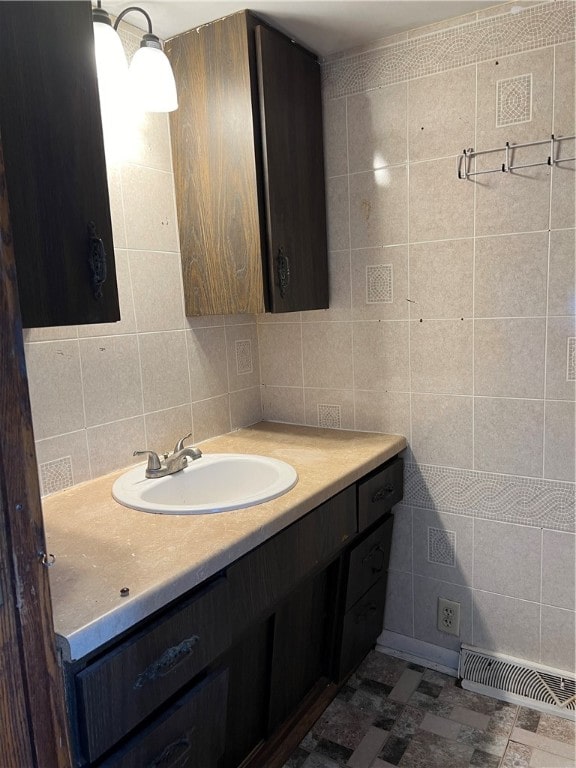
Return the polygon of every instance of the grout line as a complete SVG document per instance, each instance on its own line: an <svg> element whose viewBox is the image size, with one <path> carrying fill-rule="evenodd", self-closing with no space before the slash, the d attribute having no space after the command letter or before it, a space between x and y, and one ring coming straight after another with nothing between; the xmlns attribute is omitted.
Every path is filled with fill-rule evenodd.
<svg viewBox="0 0 576 768"><path fill-rule="evenodd" d="M473 191L473 230L472 253L473 264L472 275L472 385L472 458L472 468L476 468L476 445L475 422L476 418L475 407L476 386L475 377L475 347L476 341L475 337L476 309L475 299L476 285L476 221L477 199L477 186L475 183ZM478 65L476 62L475 69L475 101L474 140L474 146L477 146L478 118ZM472 637L474 637L473 616L473 609L472 612Z"/></svg>

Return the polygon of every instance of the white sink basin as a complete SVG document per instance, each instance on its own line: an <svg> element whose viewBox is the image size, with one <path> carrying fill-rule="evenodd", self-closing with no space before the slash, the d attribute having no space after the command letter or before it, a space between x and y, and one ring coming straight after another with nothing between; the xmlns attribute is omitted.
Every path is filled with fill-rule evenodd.
<svg viewBox="0 0 576 768"><path fill-rule="evenodd" d="M201 514L232 510L259 504L280 496L295 486L299 478L294 468L285 462L264 456L245 454L205 454L200 458L190 463L184 470L162 478L152 479L145 478L145 465L139 465L120 476L113 485L112 492L114 499L125 506L147 512L162 514Z"/></svg>

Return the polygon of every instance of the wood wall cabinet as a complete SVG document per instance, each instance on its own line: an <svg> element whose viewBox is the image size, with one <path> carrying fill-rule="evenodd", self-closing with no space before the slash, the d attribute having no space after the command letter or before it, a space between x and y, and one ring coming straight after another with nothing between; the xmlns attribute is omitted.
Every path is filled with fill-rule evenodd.
<svg viewBox="0 0 576 768"><path fill-rule="evenodd" d="M23 327L35 327L116 321L120 319L115 272L111 222L93 38L91 2L46 2L0 2L0 132L4 149L5 179L10 199L12 232ZM106 281L98 288L94 285L91 261L96 261L98 279L103 276L102 248L106 255Z"/></svg>
<svg viewBox="0 0 576 768"><path fill-rule="evenodd" d="M330 687L333 692L362 660L382 630L392 526L391 500L402 498L402 459L394 458L360 482L349 486L191 592L86 659L65 665L69 707L77 766L98 766L102 768L138 768L142 766L222 768L283 765L266 753L285 731L288 739L282 748L296 748L291 720L309 698ZM364 525L369 508L372 521Z"/></svg>
<svg viewBox="0 0 576 768"><path fill-rule="evenodd" d="M179 109L170 115L172 144L186 309L187 315L281 312L326 308L328 304L328 275L320 68L315 56L246 10L170 39L165 46L174 70L179 96Z"/></svg>

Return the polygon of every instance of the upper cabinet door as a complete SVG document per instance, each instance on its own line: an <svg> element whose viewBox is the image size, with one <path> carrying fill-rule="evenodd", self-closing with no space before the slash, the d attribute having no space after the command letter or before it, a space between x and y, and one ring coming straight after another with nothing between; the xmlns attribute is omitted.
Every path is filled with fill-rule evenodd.
<svg viewBox="0 0 576 768"><path fill-rule="evenodd" d="M90 2L0 2L0 131L4 148L6 179L11 209L11 219L23 326L30 327L108 322L120 320L115 272L111 222L97 78Z"/></svg>
<svg viewBox="0 0 576 768"><path fill-rule="evenodd" d="M265 26L257 26L256 43L263 150L264 186L268 239L267 244L268 270L272 278L270 301L272 312L328 308L328 273L320 68L315 57L281 34Z"/></svg>

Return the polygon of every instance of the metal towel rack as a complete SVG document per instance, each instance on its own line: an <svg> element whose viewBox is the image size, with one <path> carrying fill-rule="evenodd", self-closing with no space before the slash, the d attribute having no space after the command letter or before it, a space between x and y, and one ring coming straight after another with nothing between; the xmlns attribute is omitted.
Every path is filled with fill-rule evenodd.
<svg viewBox="0 0 576 768"><path fill-rule="evenodd" d="M575 139L576 136L556 137L552 134L549 139L518 144L511 144L507 141L504 147L489 150L475 151L471 148L463 150L462 154L458 157L457 171L459 179L468 179L477 175L502 172L506 173L525 168L545 165L552 166L562 163L576 160L576 157L562 158L556 158L556 148L561 142ZM549 153L546 161L515 165L511 165L513 150L538 145L548 145ZM504 160L499 167L476 171L470 171L472 160L476 157L497 152L505 152Z"/></svg>

